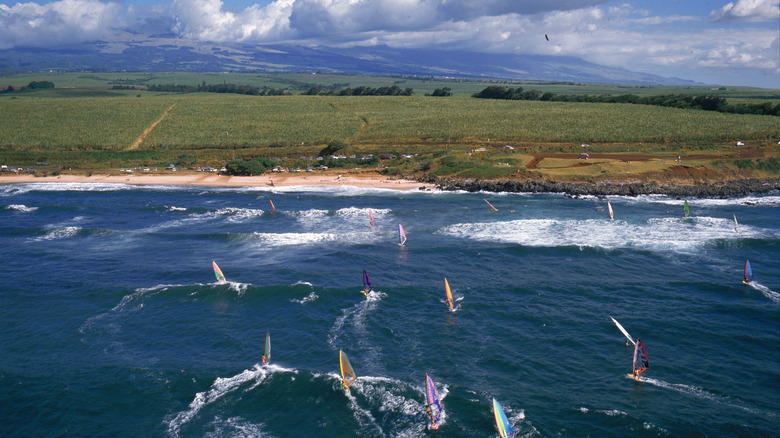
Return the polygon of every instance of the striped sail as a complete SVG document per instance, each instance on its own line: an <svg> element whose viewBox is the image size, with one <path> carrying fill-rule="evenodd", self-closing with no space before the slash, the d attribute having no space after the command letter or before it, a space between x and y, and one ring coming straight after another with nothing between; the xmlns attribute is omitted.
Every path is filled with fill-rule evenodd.
<svg viewBox="0 0 780 438"><path fill-rule="evenodd" d="M633 376L637 378L649 367L649 363L644 346L638 337L636 344L633 359Z"/></svg>
<svg viewBox="0 0 780 438"><path fill-rule="evenodd" d="M226 282L226 278L218 266L215 261L212 261L212 264L215 276L217 281L221 283L222 283Z"/></svg>
<svg viewBox="0 0 780 438"><path fill-rule="evenodd" d="M432 380L426 372L426 385L427 411L431 419L432 424L431 428L434 430L438 428L441 415L443 408L440 401L438 393Z"/></svg>
<svg viewBox="0 0 780 438"><path fill-rule="evenodd" d="M340 366L342 378L342 387L349 393L349 385L356 379L356 375L346 355L341 349L339 353L340 359Z"/></svg>
<svg viewBox="0 0 780 438"><path fill-rule="evenodd" d="M270 361L271 355L271 343L269 331L267 329L265 337L264 358L264 363L268 363Z"/></svg>
<svg viewBox="0 0 780 438"><path fill-rule="evenodd" d="M369 278L364 268L363 273L363 275L364 293L368 294L366 293L373 291L372 286Z"/></svg>
<svg viewBox="0 0 780 438"><path fill-rule="evenodd" d="M405 244L407 239L406 234L401 224L399 224L399 234L398 238L399 242L399 245L402 246Z"/></svg>
<svg viewBox="0 0 780 438"><path fill-rule="evenodd" d="M453 309L453 304L454 304L452 295L450 287L446 278L444 279L445 283L446 299L448 305L451 310Z"/></svg>
<svg viewBox="0 0 780 438"><path fill-rule="evenodd" d="M496 422L501 438L514 438L514 432L502 408L498 402L493 398L493 409Z"/></svg>
<svg viewBox="0 0 780 438"><path fill-rule="evenodd" d="M277 211L275 209L275 207L273 203L272 200L269 199L270 204L271 208L271 211L273 212Z"/></svg>

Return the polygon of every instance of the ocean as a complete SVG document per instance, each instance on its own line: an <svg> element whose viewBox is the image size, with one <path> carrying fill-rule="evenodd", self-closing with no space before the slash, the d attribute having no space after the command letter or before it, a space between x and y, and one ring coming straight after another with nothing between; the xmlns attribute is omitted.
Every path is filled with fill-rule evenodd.
<svg viewBox="0 0 780 438"><path fill-rule="evenodd" d="M502 405L517 437L580 436L727 436L776 437L780 430L780 193L724 199L688 199L692 217L682 218L684 200L666 196L610 197L568 197L563 194L479 193L321 187L236 188L105 184L30 183L0 185L0 206L3 283L0 304L0 436L321 437L498 437L492 406L494 398ZM640 382L630 378L633 349L609 317L615 318L646 347L649 365ZM432 430L425 409L425 373L435 381L445 411L439 430ZM349 396L342 392L338 350L346 352L357 375ZM270 365L259 365L267 329L273 345ZM445 277L454 291L454 312L445 305ZM368 300L362 294L364 268L375 288ZM746 258L756 274L752 284L742 284ZM217 262L229 282L217 283L211 261ZM397 244L398 224L402 224L409 239L404 247ZM616 211L614 221L607 218L607 199ZM377 220L374 229L369 225L368 209Z"/></svg>

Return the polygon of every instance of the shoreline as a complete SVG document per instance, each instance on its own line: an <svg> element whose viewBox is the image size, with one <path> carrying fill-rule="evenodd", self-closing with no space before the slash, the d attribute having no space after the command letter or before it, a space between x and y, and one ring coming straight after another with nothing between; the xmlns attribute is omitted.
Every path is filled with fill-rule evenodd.
<svg viewBox="0 0 780 438"><path fill-rule="evenodd" d="M352 186L364 188L383 188L403 191L412 190L429 190L435 188L434 184L405 179L391 179L380 175L372 176L362 176L331 174L299 175L275 174L266 174L255 176L234 176L198 173L196 174L185 173L181 174L137 174L119 175L103 174L81 175L63 174L56 176L36 176L28 174L20 175L0 175L0 184L19 183L101 183L143 185L175 185L221 187L267 187L312 186Z"/></svg>
<svg viewBox="0 0 780 438"><path fill-rule="evenodd" d="M748 178L732 180L660 183L656 181L610 181L588 182L541 180L537 179L489 181L475 180L424 178L420 181L408 179L394 179L377 174L371 175L314 174L310 175L266 174L255 176L234 176L198 173L164 174L137 174L117 175L96 173L91 175L62 174L55 176L37 176L29 174L15 175L0 175L0 184L23 183L106 183L111 184L225 187L259 187L328 186L334 187L347 186L362 188L382 188L402 191L419 190L461 191L472 192L542 193L563 193L569 196L631 196L656 194L683 197L731 197L780 191L780 178Z"/></svg>
<svg viewBox="0 0 780 438"><path fill-rule="evenodd" d="M605 196L664 195L682 197L695 197L720 198L758 194L763 194L780 190L780 178L745 178L747 179L723 180L715 182L704 181L692 182L659 183L655 181L641 181L621 182L617 181L583 182L539 180L473 181L446 180L437 183L436 188L443 191L454 190L461 190L471 192L483 191L489 192L532 193L564 193L569 196L580 196L584 195Z"/></svg>

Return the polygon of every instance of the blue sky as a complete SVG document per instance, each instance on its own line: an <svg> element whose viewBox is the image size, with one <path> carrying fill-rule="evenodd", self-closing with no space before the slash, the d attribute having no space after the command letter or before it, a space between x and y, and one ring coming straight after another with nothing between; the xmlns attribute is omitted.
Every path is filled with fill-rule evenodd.
<svg viewBox="0 0 780 438"><path fill-rule="evenodd" d="M22 47L65 47L96 40L120 40L143 34L162 34L201 41L267 44L290 42L303 45L347 47L381 45L402 48L435 48L500 53L574 56L594 63L710 84L747 85L780 89L780 0L634 0L616 1L594 0L174 0L40 0L21 3L0 0L0 50Z"/></svg>

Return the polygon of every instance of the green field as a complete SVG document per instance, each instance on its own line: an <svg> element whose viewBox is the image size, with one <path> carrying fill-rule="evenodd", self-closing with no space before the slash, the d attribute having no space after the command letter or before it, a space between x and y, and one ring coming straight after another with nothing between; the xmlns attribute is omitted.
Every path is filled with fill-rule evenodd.
<svg viewBox="0 0 780 438"><path fill-rule="evenodd" d="M589 143L589 152L692 155L722 151L727 158L736 140L768 150L771 157L776 155L780 138L780 117L731 114L640 105L474 99L469 96L487 83L433 81L333 75L171 74L100 74L30 75L5 79L17 88L33 80L53 80L58 89L0 94L0 163L26 167L42 161L80 168L163 166L170 162L220 167L233 157L287 158L290 162L315 155L331 141L338 140L347 144L340 154L418 154L417 158L388 161L394 172L411 172L423 168L437 173L479 177L511 173L504 163L513 158L503 145L514 145L519 153L580 153L582 143ZM313 79L378 87L404 80L400 87L413 87L417 93L410 97L358 96L256 96L208 93L154 93L143 90L105 90L111 82L178 83L221 82L278 87ZM755 101L779 94L769 102L780 102L779 90L729 90L741 101ZM459 158L460 163L442 161L446 156L480 146L490 149L486 157ZM427 97L417 90L424 85L432 89L448 85L457 93L451 97ZM555 93L573 94L563 89L582 87L592 93L605 85L551 85ZM671 93L670 87L642 88L643 92ZM621 86L610 85L613 92Z"/></svg>

